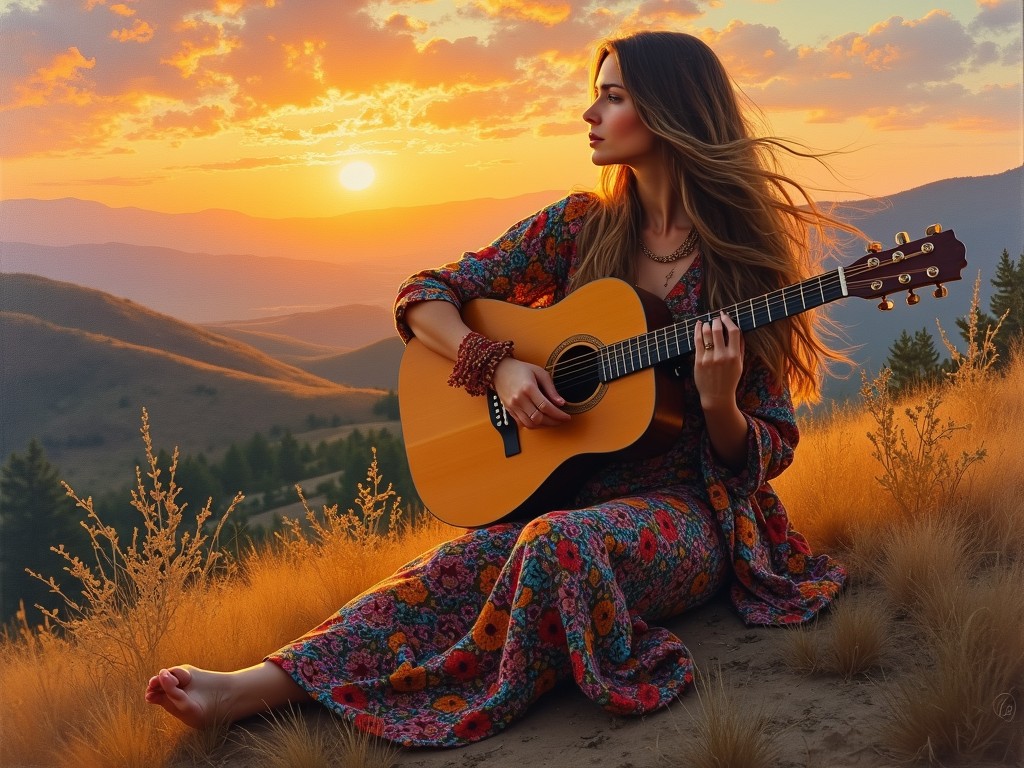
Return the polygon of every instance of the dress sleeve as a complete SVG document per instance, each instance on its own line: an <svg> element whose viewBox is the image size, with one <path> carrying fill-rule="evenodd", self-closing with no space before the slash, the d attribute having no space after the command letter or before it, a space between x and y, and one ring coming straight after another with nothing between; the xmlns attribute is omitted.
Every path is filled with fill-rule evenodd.
<svg viewBox="0 0 1024 768"><path fill-rule="evenodd" d="M413 335L405 320L406 311L411 304L421 301L436 300L448 301L460 309L467 302L476 298L499 299L530 307L545 307L562 298L566 291L576 252L576 238L587 215L597 200L591 194L573 194L516 224L490 245L478 251L465 253L458 261L412 275L401 285L395 304L395 322L400 335L406 343Z"/></svg>
<svg viewBox="0 0 1024 768"><path fill-rule="evenodd" d="M808 621L833 602L842 589L846 579L845 568L827 555L813 555L805 538L792 528L786 509L769 482L791 464L798 437L794 408L787 388L777 382L766 368L755 365L744 377L738 396L739 405L748 422L748 464L739 472L731 473L715 461L708 438L703 436L702 469L711 502L728 547L735 577L730 589L731 599L744 621L752 625L783 625Z"/></svg>

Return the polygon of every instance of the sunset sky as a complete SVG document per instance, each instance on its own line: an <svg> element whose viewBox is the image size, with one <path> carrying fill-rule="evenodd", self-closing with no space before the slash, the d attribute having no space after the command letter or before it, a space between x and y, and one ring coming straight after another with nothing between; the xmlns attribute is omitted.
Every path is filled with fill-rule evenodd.
<svg viewBox="0 0 1024 768"><path fill-rule="evenodd" d="M992 174L1024 164L1022 117L1022 0L605 0L0 0L0 194L4 199L75 197L169 212L224 208L267 217L329 216L351 211L590 186L596 180L581 114L587 103L586 67L594 41L608 35L655 27L698 34L718 52L743 90L763 109L773 132L824 149L848 150L833 161L839 182L808 165L790 169L802 180L842 191L822 198L888 194L943 178ZM343 186L340 171L354 161L369 165L348 169Z"/></svg>

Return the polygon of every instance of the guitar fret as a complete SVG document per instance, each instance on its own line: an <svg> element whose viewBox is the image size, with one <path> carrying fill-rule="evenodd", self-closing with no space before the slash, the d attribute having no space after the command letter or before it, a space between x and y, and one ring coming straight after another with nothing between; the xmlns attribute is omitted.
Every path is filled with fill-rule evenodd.
<svg viewBox="0 0 1024 768"><path fill-rule="evenodd" d="M716 314L709 313L610 344L600 350L599 377L607 382L693 351L693 337L697 323L710 322ZM848 295L844 283L845 276L841 270L834 270L793 285L786 286L758 297L752 297L723 310L742 331L753 330L782 318L792 316Z"/></svg>

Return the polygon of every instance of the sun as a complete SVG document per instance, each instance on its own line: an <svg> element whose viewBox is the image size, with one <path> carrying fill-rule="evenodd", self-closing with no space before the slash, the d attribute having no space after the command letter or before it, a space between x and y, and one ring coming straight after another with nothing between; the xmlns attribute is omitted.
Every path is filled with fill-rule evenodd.
<svg viewBox="0 0 1024 768"><path fill-rule="evenodd" d="M347 164L342 167L339 174L339 180L342 186L351 191L358 191L366 189L372 185L376 177L376 172L372 165L364 161L356 161Z"/></svg>

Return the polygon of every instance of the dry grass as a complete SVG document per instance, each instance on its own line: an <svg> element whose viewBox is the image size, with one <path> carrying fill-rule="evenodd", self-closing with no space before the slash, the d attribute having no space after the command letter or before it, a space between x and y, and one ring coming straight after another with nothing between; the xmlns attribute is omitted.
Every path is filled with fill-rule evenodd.
<svg viewBox="0 0 1024 768"><path fill-rule="evenodd" d="M839 602L823 626L816 624L799 626L789 631L786 663L791 667L805 673L842 676L847 681L858 675L866 675L882 667L885 658L897 646L891 610L886 602L856 595Z"/></svg>
<svg viewBox="0 0 1024 768"><path fill-rule="evenodd" d="M97 613L90 614L91 605L69 604L71 618L54 617L62 631L23 627L18 636L6 636L0 644L0 679L4 679L4 696L0 698L0 721L3 725L2 763L23 768L68 768L200 765L224 746L225 728L198 734L157 712L142 699L146 680L159 664L187 662L219 670L246 667L335 613L338 607L418 554L453 535L453 528L429 521L410 529L401 526L392 488L382 488L374 462L357 504L361 513L325 510L315 517L336 522L307 530L297 527L278 546L252 552L241 564L215 572L201 546L201 532L182 536L180 511L174 506L173 477L163 486L153 471L149 488L141 483L134 493L144 530L132 543L97 553L97 565L77 564L72 573L92 579ZM346 745L357 766L389 765L368 741L337 736L331 743ZM380 533L371 526L351 528L357 518L376 519L386 512L396 524ZM112 535L94 515L88 519L103 537ZM168 575L168 560L182 567ZM159 498L159 514L146 505ZM117 568L111 566L110 551L117 552ZM153 587L144 592L133 587L141 584ZM148 457L153 462L152 447L146 442ZM162 631L146 629L147 622Z"/></svg>
<svg viewBox="0 0 1024 768"><path fill-rule="evenodd" d="M959 593L943 626L922 625L922 649L927 661L913 674L898 679L889 694L891 718L883 738L892 751L903 758L926 759L932 763L959 756L989 757L1007 761L1024 759L1024 730L1017 721L1016 704L1024 690L1024 612L1024 568L1019 564L1013 568L995 571Z"/></svg>
<svg viewBox="0 0 1024 768"><path fill-rule="evenodd" d="M933 416L962 426L933 446L950 458L986 449L985 460L970 464L957 483L915 510L903 507L878 479L886 471L872 455L879 424L867 409L846 408L807 426L796 465L776 483L798 527L818 550L830 551L850 564L854 579L848 595L819 624L794 631L790 661L803 670L845 677L866 674L883 691L894 722L878 745L899 760L1021 760L1020 715L1009 710L1024 694L1024 470L1017 433L1024 417L1024 356L1019 355L1001 377L990 373L940 389ZM260 738L283 742L278 725L309 746L336 736L331 718L280 720L247 744L224 744L225 730L197 735L142 702L147 658L225 669L247 666L333 614L338 607L415 556L458 532L435 522L405 527L353 526L356 518L392 519L396 501L372 474L356 503L358 513L328 509L293 527L276 545L252 552L231 569L205 569L204 561L159 597L173 616L160 634L131 630L147 618L147 599L133 592L95 627L87 605L61 635L37 627L0 641L2 763L22 767L215 765L229 749L238 751L240 764L268 764L270 751ZM698 684L698 745L685 751L687 765L769 765L774 743L764 715L741 706L742 688L729 694L720 678ZM883 594L893 610L861 597ZM893 404L896 411L916 405L912 400ZM360 748L350 742L343 754L357 754ZM304 727L327 731L311 736ZM123 648L128 638L140 648Z"/></svg>
<svg viewBox="0 0 1024 768"><path fill-rule="evenodd" d="M780 747L771 728L771 715L761 707L755 707L743 691L732 686L726 687L721 670L709 675L698 672L695 687L698 709L692 725L692 733L676 755L662 755L666 763L691 768L770 768L776 764Z"/></svg>
<svg viewBox="0 0 1024 768"><path fill-rule="evenodd" d="M1018 708L1024 697L1024 465L1017 432L1024 420L1024 356L1020 349L1001 377L985 369L964 372L944 387L879 406L838 411L808 426L798 464L777 486L792 511L796 526L818 547L835 552L850 565L852 590L821 623L792 630L787 662L802 672L847 676L868 671L890 655L899 660L877 681L887 703L890 724L876 746L900 761L936 764L993 759L1016 765L1024 761L1024 736ZM862 586L875 602L860 601ZM893 607L889 613L879 600L883 598Z"/></svg>
<svg viewBox="0 0 1024 768"><path fill-rule="evenodd" d="M303 715L299 709L292 708L282 713L270 713L266 718L269 727L250 734L250 755L264 768L391 768L396 765L399 749L357 730L337 719L331 719L326 727Z"/></svg>

